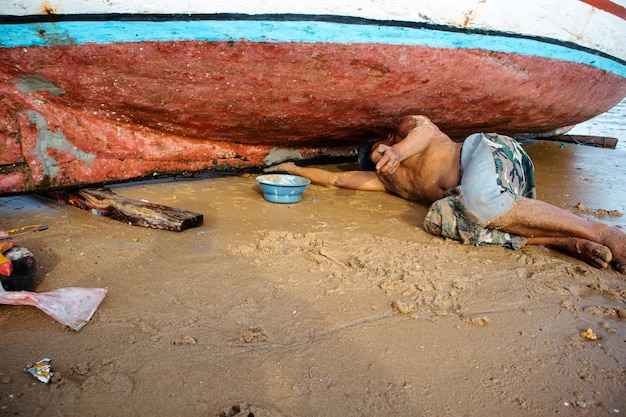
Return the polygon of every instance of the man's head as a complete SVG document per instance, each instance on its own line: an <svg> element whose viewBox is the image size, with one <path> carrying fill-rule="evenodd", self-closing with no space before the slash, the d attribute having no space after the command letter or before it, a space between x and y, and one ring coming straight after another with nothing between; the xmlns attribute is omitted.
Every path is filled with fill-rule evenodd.
<svg viewBox="0 0 626 417"><path fill-rule="evenodd" d="M358 153L358 162L361 170L366 171L374 171L376 168L376 164L372 162L371 157L372 150L375 144L381 140L379 139L374 139L360 144L357 151Z"/></svg>
<svg viewBox="0 0 626 417"><path fill-rule="evenodd" d="M391 146L394 142L394 136L392 135L385 139L374 139L361 144L358 148L357 152L358 156L358 160L361 170L366 171L376 171L376 164L380 158L381 155L377 153L375 154L373 153L378 151L377 150L378 145L383 144Z"/></svg>

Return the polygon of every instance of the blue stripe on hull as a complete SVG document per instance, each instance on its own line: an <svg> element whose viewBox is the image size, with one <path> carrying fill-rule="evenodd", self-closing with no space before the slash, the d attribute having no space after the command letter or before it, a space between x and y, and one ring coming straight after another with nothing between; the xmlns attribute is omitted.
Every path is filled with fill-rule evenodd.
<svg viewBox="0 0 626 417"><path fill-rule="evenodd" d="M424 27L414 27L368 24L351 24L320 21L238 20L142 21L69 21L2 24L0 28L0 47L8 48L15 47L119 43L124 42L169 41L209 41L224 42L244 40L255 42L270 42L337 43L341 44L366 43L452 48L477 49L550 58L585 64L626 77L626 65L616 60L597 54L593 51L569 47L565 44L547 42L541 39L511 36L507 34L466 32L457 30L449 31Z"/></svg>

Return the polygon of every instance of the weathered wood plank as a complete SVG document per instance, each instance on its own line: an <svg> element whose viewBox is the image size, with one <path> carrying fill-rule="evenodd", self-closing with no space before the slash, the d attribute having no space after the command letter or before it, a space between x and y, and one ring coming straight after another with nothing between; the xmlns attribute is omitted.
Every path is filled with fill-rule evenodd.
<svg viewBox="0 0 626 417"><path fill-rule="evenodd" d="M199 226L203 221L203 215L178 208L136 200L122 196L106 188L82 189L74 192L60 191L50 193L46 196L59 202L71 205L89 211L96 214L133 225L165 230L180 231Z"/></svg>

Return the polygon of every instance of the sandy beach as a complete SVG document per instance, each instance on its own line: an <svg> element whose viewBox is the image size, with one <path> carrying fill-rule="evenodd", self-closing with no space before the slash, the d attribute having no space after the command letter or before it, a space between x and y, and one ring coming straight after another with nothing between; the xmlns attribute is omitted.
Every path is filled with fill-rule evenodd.
<svg viewBox="0 0 626 417"><path fill-rule="evenodd" d="M386 194L309 186L300 203L284 205L265 202L253 174L156 181L112 186L118 194L204 214L203 225L179 233L132 226L35 196L0 197L0 230L38 223L48 224L48 230L15 237L18 244L31 250L37 259L37 292L66 287L103 287L109 292L90 322L79 332L64 327L34 307L0 306L0 416L480 416L614 416L626 414L626 278L612 270L598 270L572 258L541 247L510 251L496 247L469 247L428 235L421 226L427 207ZM525 146L536 165L539 198L583 216L622 227L626 226L625 151L537 141ZM46 385L21 369L45 357L50 358L54 375ZM337 163L328 169L355 169L354 163ZM599 338L591 340L580 335L588 328Z"/></svg>

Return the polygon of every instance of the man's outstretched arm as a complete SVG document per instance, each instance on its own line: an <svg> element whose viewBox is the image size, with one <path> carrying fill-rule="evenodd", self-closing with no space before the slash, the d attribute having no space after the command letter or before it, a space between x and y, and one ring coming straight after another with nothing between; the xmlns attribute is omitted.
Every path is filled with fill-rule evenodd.
<svg viewBox="0 0 626 417"><path fill-rule="evenodd" d="M308 178L313 184L331 187L367 191L386 191L384 185L378 178L375 172L371 171L355 171L331 172L323 169L308 167L300 167L291 162L286 162L265 169L264 172L283 172Z"/></svg>

